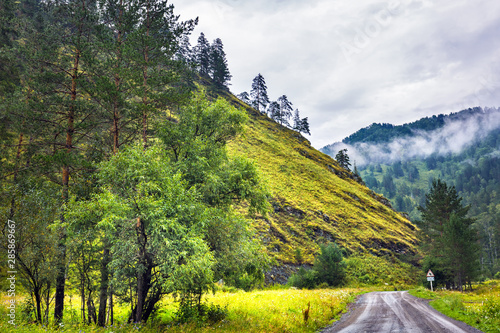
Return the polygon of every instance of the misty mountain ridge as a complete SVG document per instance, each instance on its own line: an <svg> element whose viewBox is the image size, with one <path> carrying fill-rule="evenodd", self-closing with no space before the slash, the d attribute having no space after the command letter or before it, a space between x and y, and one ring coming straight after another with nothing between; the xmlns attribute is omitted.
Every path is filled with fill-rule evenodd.
<svg viewBox="0 0 500 333"><path fill-rule="evenodd" d="M398 161L405 161L417 158L421 159L433 155L444 156L448 154L456 154L461 152L472 144L485 139L491 132L500 128L500 108L486 108L476 107L460 111L460 112L423 118L414 122L402 125L383 124L375 123L354 133L340 142L327 145L319 150L333 157L340 149L347 149L351 160L361 167L376 163L392 163ZM498 154L500 150L491 153Z"/></svg>

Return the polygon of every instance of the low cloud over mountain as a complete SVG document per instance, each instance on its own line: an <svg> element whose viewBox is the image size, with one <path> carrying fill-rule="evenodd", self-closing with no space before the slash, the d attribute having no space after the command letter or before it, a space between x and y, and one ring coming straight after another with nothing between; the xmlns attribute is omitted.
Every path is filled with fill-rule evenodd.
<svg viewBox="0 0 500 333"><path fill-rule="evenodd" d="M500 108L475 108L442 117L444 121L440 127L432 130L418 129L417 122L410 124L402 125L402 128L409 128L408 134L392 138L384 142L373 140L361 141L357 140L353 142L347 138L340 142L324 147L322 151L332 156L342 149L348 149L348 155L359 167L371 163L403 161L417 157L424 158L433 154L443 155L451 153L458 153L471 144L486 137L492 131L500 128ZM363 130L368 133L372 127L380 124L374 124Z"/></svg>

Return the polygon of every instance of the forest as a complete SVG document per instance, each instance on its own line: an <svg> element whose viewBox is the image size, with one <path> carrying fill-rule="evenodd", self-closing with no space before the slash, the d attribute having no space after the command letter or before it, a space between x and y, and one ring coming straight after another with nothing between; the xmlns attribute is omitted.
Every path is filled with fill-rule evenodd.
<svg viewBox="0 0 500 333"><path fill-rule="evenodd" d="M482 118L487 119L492 128L487 130L486 126L477 126L477 132L470 136L467 143L457 151L440 152L432 149L434 143L431 139L421 144L429 146L432 153L415 157L408 153L400 153L401 158L378 160L371 160L366 164L358 166L359 172L367 186L377 192L382 193L389 199L396 210L407 213L412 221L417 222L422 218L418 208L425 205L425 197L434 181L440 179L456 189L457 193L470 208L468 216L475 220L474 224L481 244L481 271L484 278L491 278L500 271L500 262L498 256L500 248L500 212L499 208L500 174L500 129L493 120L499 112L498 109L477 107L455 113L424 118L414 122L398 126L387 124L374 124L355 133L343 141L354 146L369 143L368 147L382 147L388 151L393 147L402 147L411 148L413 143L412 138L431 138L437 129L455 139L456 131L467 131L465 124L482 124ZM440 136L435 145L442 147L447 145ZM442 130L448 124L461 124L459 126L448 125L453 131ZM398 145L391 146L391 142L403 142ZM385 157L397 155L389 153ZM406 141L411 143L405 146Z"/></svg>
<svg viewBox="0 0 500 333"><path fill-rule="evenodd" d="M163 295L176 295L179 320L205 312L207 305L201 303L201 296L214 288L214 282L222 279L232 285L258 285L270 260L255 239L246 213L265 214L268 208L268 193L253 163L243 157L228 157L226 143L239 134L248 119L246 112L231 105L224 99L208 99L196 82L197 72L183 56L181 44L197 24L197 19L180 21L167 1L80 0L67 2L26 0L2 2L1 11L1 146L1 193L2 245L9 254L10 271L16 270L16 282L31 296L29 313L40 323L61 322L65 311L65 294L76 292L80 297L80 316L84 321L102 326L112 324L114 304L129 304L129 322L147 323ZM238 212L232 207L238 204L247 208Z"/></svg>

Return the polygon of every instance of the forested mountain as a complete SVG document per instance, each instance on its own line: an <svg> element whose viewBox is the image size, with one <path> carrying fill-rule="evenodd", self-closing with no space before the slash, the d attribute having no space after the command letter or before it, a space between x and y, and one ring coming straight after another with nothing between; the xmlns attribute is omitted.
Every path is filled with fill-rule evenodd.
<svg viewBox="0 0 500 333"><path fill-rule="evenodd" d="M491 276L500 270L498 254L500 247L500 174L500 109L476 107L447 115L440 115L421 119L417 121L399 126L387 124L374 124L357 132L346 138L342 142L325 147L321 150L333 156L341 149L347 149L352 161L356 161L361 176L367 186L389 198L396 210L408 213L412 221L420 220L420 214L417 208L425 204L425 196L433 179L441 179L454 186L466 204L470 205L469 216L476 219L475 225L480 237L482 248L482 268L486 276Z"/></svg>

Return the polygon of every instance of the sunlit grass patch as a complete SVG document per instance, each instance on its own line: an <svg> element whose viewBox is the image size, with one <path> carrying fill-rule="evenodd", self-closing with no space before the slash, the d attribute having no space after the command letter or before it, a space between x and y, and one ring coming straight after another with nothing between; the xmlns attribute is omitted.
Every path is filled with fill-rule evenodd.
<svg viewBox="0 0 500 333"><path fill-rule="evenodd" d="M207 297L206 301L228 307L228 316L226 320L212 327L196 328L201 332L215 331L226 332L313 332L327 325L344 311L348 303L353 300L356 293L356 289L331 289L309 290L283 289L281 290L271 290L230 293L219 293ZM183 327L179 327L173 332L189 332L190 324ZM304 319L304 312L309 306L309 317L306 323Z"/></svg>
<svg viewBox="0 0 500 333"><path fill-rule="evenodd" d="M211 324L194 322L178 326L173 320L176 304L173 298L169 297L163 300L155 320L144 325L134 324L127 324L123 321L124 315L114 319L116 324L112 327L101 328L91 325L84 325L74 321L65 312L65 319L62 326L48 326L29 324L18 320L15 328L4 320L5 306L0 307L0 313L3 317L0 321L0 332L51 332L57 330L63 332L100 332L114 333L129 332L252 332L314 332L339 318L349 302L353 301L356 295L363 292L359 289L346 288L342 289L326 289L308 290L286 289L274 290L261 290L249 292L240 291L231 293L227 292L218 292L214 295L207 295L205 302L227 307L228 315L223 321ZM126 308L117 307L115 312L123 314L127 312ZM304 320L304 311L309 308L308 321Z"/></svg>

